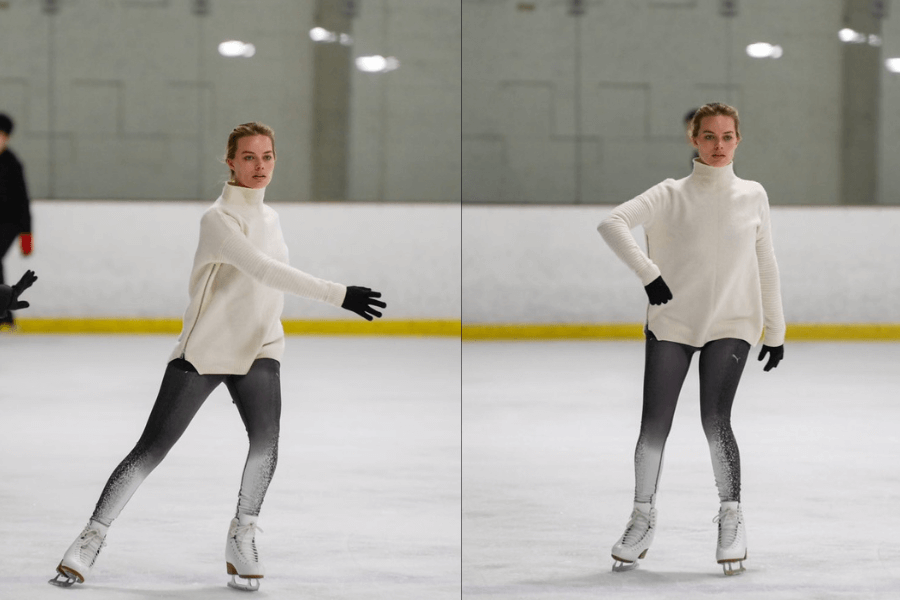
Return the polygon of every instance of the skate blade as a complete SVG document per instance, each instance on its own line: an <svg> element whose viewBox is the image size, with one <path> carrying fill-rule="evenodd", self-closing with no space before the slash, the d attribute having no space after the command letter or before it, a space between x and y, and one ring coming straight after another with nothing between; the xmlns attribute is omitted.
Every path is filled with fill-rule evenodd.
<svg viewBox="0 0 900 600"><path fill-rule="evenodd" d="M60 565L57 568L57 573L55 577L48 581L49 584L66 588L70 587L76 583L83 583L84 579L78 573ZM61 576L66 579L60 580Z"/></svg>
<svg viewBox="0 0 900 600"><path fill-rule="evenodd" d="M238 581L236 579L237 575L233 575L232 580L228 582L228 587L238 590L249 592L258 591L260 586L259 579L257 578L246 579L242 578L243 581ZM247 580L247 584L242 582Z"/></svg>
<svg viewBox="0 0 900 600"><path fill-rule="evenodd" d="M743 561L747 559L747 554L745 551L745 555L742 559L722 560L717 562L722 565L724 574L727 576L732 576L737 575L746 571L745 567L743 565ZM736 564L738 568L734 568Z"/></svg>
<svg viewBox="0 0 900 600"><path fill-rule="evenodd" d="M646 556L647 552L647 548L639 555L638 560L626 561L614 555L611 555L615 562L612 568L613 572L625 572L633 570L637 568L639 564L638 561Z"/></svg>
<svg viewBox="0 0 900 600"><path fill-rule="evenodd" d="M236 569L232 564L227 562L227 573L233 577L228 583L228 587L242 591L257 591L260 586L259 580L264 577L261 575L239 575Z"/></svg>
<svg viewBox="0 0 900 600"><path fill-rule="evenodd" d="M619 561L615 561L611 571L616 572L625 572L633 570L638 567L638 561L629 562Z"/></svg>
<svg viewBox="0 0 900 600"><path fill-rule="evenodd" d="M64 575L58 573L54 578L48 581L49 584L59 587L66 588L70 587L75 584L78 580L73 577ZM66 577L66 580L60 580L59 577Z"/></svg>

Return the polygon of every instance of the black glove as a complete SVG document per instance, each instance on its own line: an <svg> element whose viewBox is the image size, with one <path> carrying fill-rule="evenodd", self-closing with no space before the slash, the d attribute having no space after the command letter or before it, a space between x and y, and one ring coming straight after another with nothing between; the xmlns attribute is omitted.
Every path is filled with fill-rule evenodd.
<svg viewBox="0 0 900 600"><path fill-rule="evenodd" d="M16 310L29 307L29 303L25 301L19 301L18 297L39 278L30 269L22 277L19 282L12 286L0 285L0 313L5 314L7 310Z"/></svg>
<svg viewBox="0 0 900 600"><path fill-rule="evenodd" d="M762 361L767 353L769 354L769 359L763 370L767 372L776 367L784 357L784 346L782 345L774 347L763 345L762 349L757 360Z"/></svg>
<svg viewBox="0 0 900 600"><path fill-rule="evenodd" d="M354 286L348 286L345 298L341 307L357 314L369 321L373 320L373 315L380 318L383 314L372 307L386 308L386 303L374 299L382 297L380 293L372 291L370 288Z"/></svg>
<svg viewBox="0 0 900 600"><path fill-rule="evenodd" d="M645 287L651 305L656 305L665 304L673 298L672 294L662 277L660 276Z"/></svg>

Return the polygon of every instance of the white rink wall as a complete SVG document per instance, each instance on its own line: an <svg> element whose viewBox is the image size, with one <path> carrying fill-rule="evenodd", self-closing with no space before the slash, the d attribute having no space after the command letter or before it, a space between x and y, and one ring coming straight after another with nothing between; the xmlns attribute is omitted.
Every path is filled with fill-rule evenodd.
<svg viewBox="0 0 900 600"><path fill-rule="evenodd" d="M35 271L40 279L23 297L32 304L20 317L45 318L181 318L188 302L188 281L198 237L200 217L211 202L129 201L125 202L33 201L32 205L35 250L30 257L23 257L17 241L4 260L7 283L14 283L27 268ZM271 205L279 213L292 265L317 277L351 285L363 285L381 291L389 307L384 318L400 320L460 319L460 208L458 204L309 203L276 203ZM359 319L356 315L329 305L286 295L285 319Z"/></svg>
<svg viewBox="0 0 900 600"><path fill-rule="evenodd" d="M637 277L606 246L595 227L614 207L482 206L463 206L463 323L642 323L645 317L646 297ZM900 323L900 235L900 208L850 208L772 207L774 243L780 270L785 317L788 323ZM644 247L642 228L632 231Z"/></svg>

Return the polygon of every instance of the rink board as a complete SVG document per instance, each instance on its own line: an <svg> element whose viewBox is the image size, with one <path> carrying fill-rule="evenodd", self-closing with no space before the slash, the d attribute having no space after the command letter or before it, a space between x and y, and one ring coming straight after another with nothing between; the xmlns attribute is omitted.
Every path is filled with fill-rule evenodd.
<svg viewBox="0 0 900 600"><path fill-rule="evenodd" d="M639 340L644 338L643 325L631 323L594 324L463 324L461 337L465 340L554 340L577 339L612 340ZM787 324L786 341L900 341L900 324L889 323L881 324Z"/></svg>

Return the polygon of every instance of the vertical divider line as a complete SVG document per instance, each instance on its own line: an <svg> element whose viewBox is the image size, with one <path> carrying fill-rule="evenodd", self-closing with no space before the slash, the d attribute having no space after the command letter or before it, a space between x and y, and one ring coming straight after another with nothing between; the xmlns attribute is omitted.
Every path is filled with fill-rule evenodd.
<svg viewBox="0 0 900 600"><path fill-rule="evenodd" d="M581 14L574 14L575 27L574 34L575 47L574 58L574 66L575 70L574 77L574 138L575 144L574 161L575 191L574 204L582 204L582 163L581 106Z"/></svg>
<svg viewBox="0 0 900 600"><path fill-rule="evenodd" d="M55 78L56 60L55 62L56 42L55 12L49 10L45 12L48 19L48 59L47 118L48 140L49 144L48 151L48 184L47 193L48 199L55 199L56 195L55 184L55 171L57 151L56 140L57 136L56 127Z"/></svg>
<svg viewBox="0 0 900 600"><path fill-rule="evenodd" d="M196 94L197 110L197 161L197 187L196 191L198 200L203 200L205 193L204 143L204 129L206 121L206 116L204 108L204 96L207 90L203 82L204 73L203 66L203 56L205 40L203 34L203 25L204 13L198 11L196 15L197 21L197 38L198 42L197 51L197 90Z"/></svg>
<svg viewBox="0 0 900 600"><path fill-rule="evenodd" d="M382 202L387 201L387 187L389 123L390 115L388 105L388 98L387 79L383 76L376 76L379 87L380 111L379 142L380 146L378 176L378 188L377 201ZM389 22L391 15L387 0L382 0L382 38L381 42L386 54L388 53L390 39L389 34Z"/></svg>

